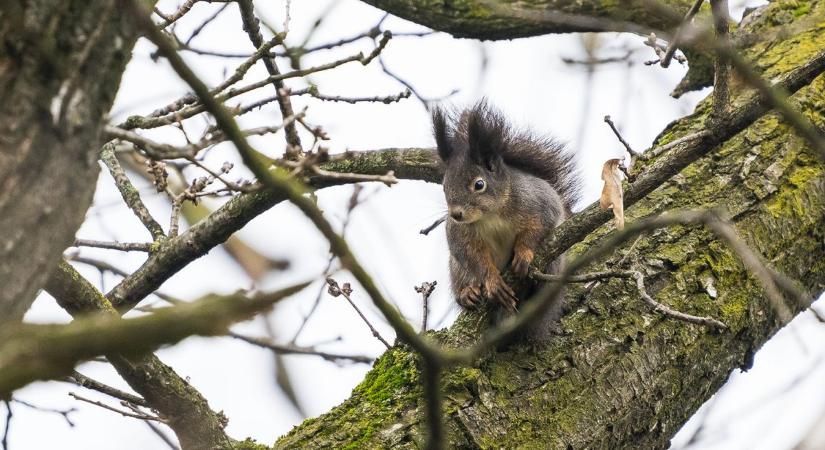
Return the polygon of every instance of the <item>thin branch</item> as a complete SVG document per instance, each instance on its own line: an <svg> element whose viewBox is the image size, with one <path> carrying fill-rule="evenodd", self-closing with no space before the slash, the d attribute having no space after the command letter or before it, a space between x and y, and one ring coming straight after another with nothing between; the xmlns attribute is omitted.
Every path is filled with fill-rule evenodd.
<svg viewBox="0 0 825 450"><path fill-rule="evenodd" d="M24 406L33 410L46 413L56 414L61 416L69 427L74 427L75 425L70 416L73 413L77 412L77 409L72 407L67 409L60 409L45 407L33 404L15 397L14 396L11 400L12 403L16 403Z"/></svg>
<svg viewBox="0 0 825 450"><path fill-rule="evenodd" d="M152 248L153 243L126 243L114 241L101 241L85 239L75 239L73 246L76 247L90 247L116 250L128 252L133 251L150 252Z"/></svg>
<svg viewBox="0 0 825 450"><path fill-rule="evenodd" d="M260 48L263 44L263 37L260 31L259 20L255 15L252 0L237 0L238 5L243 23L243 27L247 34L250 40L256 48ZM284 94L285 88L283 81L275 79L272 83L275 89L283 118L286 118L294 115L292 105L289 96ZM286 135L286 139L288 146L287 153L299 153L302 151L301 142L294 124L290 123L285 126ZM281 76L280 72L274 58L265 55L262 60L270 76ZM285 24L288 23L289 17L288 9L289 7L287 2L287 14ZM282 35L286 35L286 29Z"/></svg>
<svg viewBox="0 0 825 450"><path fill-rule="evenodd" d="M193 302L157 310L153 314L131 319L121 319L111 310L105 314L91 315L78 319L68 324L50 324L46 325L20 324L0 330L0 396L4 396L34 380L62 377L78 362L102 354L110 355L119 353L138 354L164 344L175 343L191 335L211 336L224 334L232 323L248 319L261 312L270 308L279 301L303 289L309 283L303 283L282 290L248 296L239 293L226 296L210 295ZM47 291L56 298L53 288L47 284ZM97 302L106 300L98 297Z"/></svg>
<svg viewBox="0 0 825 450"><path fill-rule="evenodd" d="M164 19L162 23L158 24L159 29L164 29L175 22L181 18L190 11L193 6L201 0L186 0L176 11L170 14L166 14L162 13L159 9L155 8L154 12Z"/></svg>
<svg viewBox="0 0 825 450"><path fill-rule="evenodd" d="M317 89L310 88L304 92L315 98L326 101L339 102L343 102L353 104L364 102L378 102L386 104L390 104L410 97L411 93L410 89L406 89L398 94L387 96L355 97L335 96L325 95L318 92Z"/></svg>
<svg viewBox="0 0 825 450"><path fill-rule="evenodd" d="M427 235L433 230L441 224L445 222L447 219L446 215L437 219L430 225L420 230L419 233L423 235Z"/></svg>
<svg viewBox="0 0 825 450"><path fill-rule="evenodd" d="M371 364L375 359L367 356L340 354L327 352L318 350L313 347L306 347L293 344L277 344L262 338L252 337L239 334L231 331L228 335L234 338L238 339L256 346L268 349L278 354L292 354L318 356L325 360L333 362L344 360L353 362Z"/></svg>
<svg viewBox="0 0 825 450"><path fill-rule="evenodd" d="M369 321L353 301L350 296L352 289L349 283L345 283L341 286L332 278L328 277L326 280L328 287L328 293L334 297L343 296L349 303L369 328L373 336L386 346L388 349L392 347L380 334Z"/></svg>
<svg viewBox="0 0 825 450"><path fill-rule="evenodd" d="M357 184L353 185L352 193L348 202L347 210L342 222L341 231L341 236L345 237L353 215L354 210L366 200L360 196L364 186ZM322 284L319 288L314 301L310 309L304 317L300 325L290 341L291 344L294 344L319 306L325 289L326 284ZM334 253L330 252L327 264L324 270L323 274L329 274L336 256Z"/></svg>
<svg viewBox="0 0 825 450"><path fill-rule="evenodd" d="M197 36L211 23L232 3L227 2L221 6L211 15L204 20L199 26L195 28L185 42L185 45L189 45L193 39Z"/></svg>
<svg viewBox="0 0 825 450"><path fill-rule="evenodd" d="M5 406L7 411L6 418L2 440L0 440L0 444L2 444L3 450L9 450L8 440L8 436L11 428L11 423L13 416L13 411L10 402L7 400L2 400Z"/></svg>
<svg viewBox="0 0 825 450"><path fill-rule="evenodd" d="M398 180L394 175L394 171L390 171L383 175L367 175L355 173L347 173L328 171L320 168L320 167L314 165L309 169L316 175L321 178L342 183L365 182L380 182L389 187L398 182Z"/></svg>
<svg viewBox="0 0 825 450"><path fill-rule="evenodd" d="M147 407L149 406L145 399L141 397L115 388L90 378L74 370L71 375L65 378L64 381L72 383L78 386L97 391L115 398L140 406Z"/></svg>
<svg viewBox="0 0 825 450"><path fill-rule="evenodd" d="M143 421L150 429L154 433L165 443L170 450L180 450L180 447L175 443L173 439L168 436L159 426L152 421ZM132 404L127 402L123 402L122 405L126 407L136 413L143 413L139 408Z"/></svg>
<svg viewBox="0 0 825 450"><path fill-rule="evenodd" d="M163 230L159 223L155 221L142 201L137 190L132 184L117 160L114 151L114 146L111 142L104 145L100 155L100 157L109 170L124 201L127 205L143 224L151 234L155 241L162 240L165 236Z"/></svg>
<svg viewBox="0 0 825 450"><path fill-rule="evenodd" d="M197 98L191 94L176 101L188 105L179 110L172 110L165 115L155 116L131 116L116 127L126 129L133 129L137 128L148 129L173 124L206 111L203 104L195 103ZM298 70L275 76L270 76L262 80L240 87L231 89L221 94L215 95L215 99L222 102L268 85L275 81L304 76L314 73L332 69L350 62L358 61L365 65L367 60L362 53L345 57L338 60L305 69Z"/></svg>
<svg viewBox="0 0 825 450"><path fill-rule="evenodd" d="M433 281L431 282L423 282L421 285L414 288L416 292L422 294L422 306L423 304L421 332L425 332L427 330L427 326L429 311L429 298L437 285L437 281Z"/></svg>
<svg viewBox="0 0 825 450"><path fill-rule="evenodd" d="M608 124L615 135L618 139L623 145L631 156L633 158L639 157L640 153L633 150L631 146L625 140L617 129L610 116L606 115L603 120Z"/></svg>
<svg viewBox="0 0 825 450"><path fill-rule="evenodd" d="M455 89L443 96L435 98L426 98L415 89L413 85L389 69L382 57L378 56L379 64L383 72L387 75L392 78L405 87L407 91L417 98L421 102L425 109L429 111L431 103L446 99L454 95L460 91Z"/></svg>
<svg viewBox="0 0 825 450"><path fill-rule="evenodd" d="M163 423L166 423L166 420L160 417L140 412L131 412L122 410L108 405L99 401L89 399L74 393L70 392L69 395L79 401L85 402L122 415L126 417L129 417L147 421L155 421Z"/></svg>
<svg viewBox="0 0 825 450"><path fill-rule="evenodd" d="M666 68L668 67L673 56L681 40L687 26L692 20L694 16L699 10L704 0L696 0L695 2L685 15L684 18L674 34L661 61L661 67Z"/></svg>

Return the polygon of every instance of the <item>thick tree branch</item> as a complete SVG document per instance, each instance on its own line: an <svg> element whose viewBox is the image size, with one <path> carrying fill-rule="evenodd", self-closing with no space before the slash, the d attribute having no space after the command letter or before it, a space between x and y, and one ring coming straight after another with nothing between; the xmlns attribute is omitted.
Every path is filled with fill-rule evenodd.
<svg viewBox="0 0 825 450"><path fill-rule="evenodd" d="M122 349L114 348L106 357L126 382L163 416L186 448L209 449L228 445L230 440L223 431L226 419L222 414L213 411L206 400L191 384L151 353L141 355L129 346ZM108 300L101 293L66 262L62 262L46 284L46 291L55 298L62 307L75 317L87 315L117 317L117 313ZM215 325L218 329L232 323L216 321ZM186 333L187 325L183 323L181 332ZM116 353L122 350L127 354ZM242 296L233 296L236 300ZM188 334L197 334L197 330Z"/></svg>
<svg viewBox="0 0 825 450"><path fill-rule="evenodd" d="M397 16L458 37L468 37L480 39L509 39L553 33L564 33L578 31L626 31L631 22L639 26L639 32L669 29L679 24L667 15L658 13L643 0L634 0L615 3L590 0L575 2L556 0L532 0L527 2L511 0L471 0L460 2L439 1L423 2L412 0L363 0L367 3ZM673 8L687 10L694 1L688 0L679 0L669 3Z"/></svg>
<svg viewBox="0 0 825 450"><path fill-rule="evenodd" d="M731 249L703 229L676 226L643 236L622 258L630 258L645 274L649 293L663 304L695 315L718 317L730 328L722 333L675 321L658 320L635 306L638 291L621 283L603 283L588 294L574 287L567 288L573 312L561 320L561 333L545 347L528 349L517 345L485 357L474 367L446 372L442 384L448 446L478 448L541 445L546 448L664 448L675 430L723 383L732 368L749 366L753 353L784 323L761 287ZM815 296L825 288L825 267L821 263L825 248L825 223L820 212L825 208L825 166L814 150L790 132L792 128L775 114L763 115L770 103L741 89L732 94L732 118L700 135L652 158L627 193L635 204L626 211L630 225L638 218L671 209L724 206L731 212L733 225L743 240L761 253L774 269L797 280ZM426 414L420 362L406 348L394 348L377 361L374 369L343 405L297 428L276 443L276 449L300 445L337 447L355 443L367 447L414 447L424 440ZM789 100L815 123L822 123L822 53L825 36L811 21L809 27L766 48L755 48L764 77L798 92ZM585 238L569 251L574 256L598 245L611 229L598 226L608 221L589 208L564 225L541 253L550 258ZM449 331L437 333L444 343L463 346L477 341L487 318L475 313L462 315ZM698 107L696 113L671 125L658 140L665 144L704 130L712 107L707 100ZM772 14L783 14L782 5L774 3L760 17L760 27L772 23ZM825 5L817 4L809 14L822 18ZM787 304L793 314L805 306L793 301ZM812 41L810 46L799 47L800 38ZM599 261L596 270L605 270L606 260ZM345 430L344 423L360 424Z"/></svg>

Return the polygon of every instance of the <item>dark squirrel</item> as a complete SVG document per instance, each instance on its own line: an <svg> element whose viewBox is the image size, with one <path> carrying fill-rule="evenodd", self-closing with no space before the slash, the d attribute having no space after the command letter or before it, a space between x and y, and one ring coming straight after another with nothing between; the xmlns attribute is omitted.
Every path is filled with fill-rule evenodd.
<svg viewBox="0 0 825 450"><path fill-rule="evenodd" d="M462 308L478 307L485 299L496 302L508 311L515 311L519 300L529 298L537 288L536 283L528 283L524 291L514 292L500 275L509 265L516 277L526 277L536 249L543 238L570 215L578 194L578 186L573 157L562 144L549 137L541 137L512 127L500 113L483 100L456 117L440 109L435 109L432 116L434 132L439 155L446 167L443 186L448 208L446 231L450 253L449 266L454 297ZM539 340L547 338L550 323L556 320L559 313L557 308L550 311L526 333L529 338ZM544 268L545 273L558 273L563 263L561 257Z"/></svg>

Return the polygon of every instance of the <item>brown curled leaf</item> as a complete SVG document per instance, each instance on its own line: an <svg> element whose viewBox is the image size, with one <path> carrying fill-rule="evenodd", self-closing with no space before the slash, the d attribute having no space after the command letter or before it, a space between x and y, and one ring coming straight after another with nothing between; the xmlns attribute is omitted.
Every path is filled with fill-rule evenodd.
<svg viewBox="0 0 825 450"><path fill-rule="evenodd" d="M623 177L619 167L622 159L610 159L605 162L602 171L602 178L605 182L599 202L601 209L605 210L612 207L614 215L617 229L622 230L624 226L623 193L621 182Z"/></svg>

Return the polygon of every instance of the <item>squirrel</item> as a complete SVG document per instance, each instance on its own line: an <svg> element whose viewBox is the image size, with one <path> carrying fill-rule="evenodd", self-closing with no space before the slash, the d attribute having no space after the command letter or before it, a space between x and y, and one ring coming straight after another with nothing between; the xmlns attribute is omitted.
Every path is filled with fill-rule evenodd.
<svg viewBox="0 0 825 450"><path fill-rule="evenodd" d="M509 265L514 275L525 279L537 247L548 232L570 216L572 207L577 200L579 188L573 156L556 140L513 128L501 113L482 100L474 106L463 111L458 117L440 108L433 109L432 120L438 155L445 165L445 175L442 183L448 207L446 230L450 255L449 264L452 291L458 305L464 308L475 308L485 300L496 302L507 311L515 312L519 298L528 299L537 289L536 283L530 283L517 295L503 279L501 273ZM544 340L550 333L549 325L558 319L560 308L553 308L526 333L529 339ZM546 273L559 273L563 263L561 257L544 268Z"/></svg>

